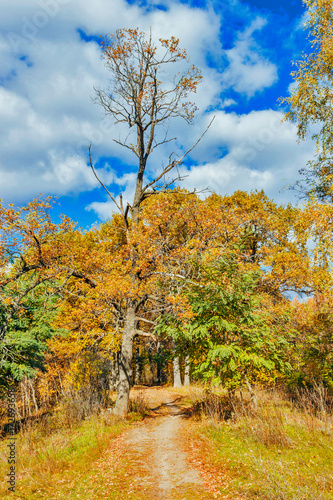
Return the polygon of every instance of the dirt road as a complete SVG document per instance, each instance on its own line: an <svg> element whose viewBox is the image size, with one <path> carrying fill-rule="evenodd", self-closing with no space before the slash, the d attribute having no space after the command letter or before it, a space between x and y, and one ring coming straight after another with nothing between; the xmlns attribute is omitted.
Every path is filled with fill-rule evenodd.
<svg viewBox="0 0 333 500"><path fill-rule="evenodd" d="M133 475L133 480L141 483L147 498L158 499L192 500L199 499L206 500L214 498L207 490L198 472L190 463L182 430L186 424L187 416L181 404L179 395L164 389L144 390L145 396L148 400L152 415L130 430L124 441L129 473Z"/></svg>

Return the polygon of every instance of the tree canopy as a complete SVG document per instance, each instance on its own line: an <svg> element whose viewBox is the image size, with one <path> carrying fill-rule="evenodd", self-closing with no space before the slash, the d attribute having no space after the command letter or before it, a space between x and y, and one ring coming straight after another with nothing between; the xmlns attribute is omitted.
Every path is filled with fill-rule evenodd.
<svg viewBox="0 0 333 500"><path fill-rule="evenodd" d="M309 34L309 41L313 51L309 54L304 54L302 59L297 62L297 70L292 73L295 83L290 97L283 99L291 108L286 115L287 119L297 123L298 129L298 135L300 139L305 139L310 129L317 146L317 158L309 162L307 168L300 169L306 185L299 180L296 184L296 188L300 189L303 194L318 197L319 199L332 201L333 189L333 78L333 6L331 0L303 0L307 7L308 20L306 24Z"/></svg>
<svg viewBox="0 0 333 500"><path fill-rule="evenodd" d="M333 205L319 202L330 198L331 98L331 46L329 41L332 9L330 2L307 0L314 53L303 58L295 75L299 84L288 101L291 107L289 118L299 122L299 136L303 138L311 123L318 123L323 127L316 136L319 148L318 158L308 171L308 194L317 194L321 201L311 199L301 207L274 203L263 191L236 191L231 195L208 194L203 198L196 193L173 185L180 177L177 169L204 134L180 157L171 149L167 161L153 175L148 163L155 148L169 145L174 138L166 133L172 120L178 118L191 122L197 107L188 100L188 94L195 91L201 79L199 70L191 64L176 38L160 39L158 46L137 29L121 30L102 39L102 54L111 76L109 89L97 91L97 101L115 123L125 127L128 138L115 141L133 153L137 163L133 199L125 204L122 196L116 197L104 183L100 183L114 203L115 211L106 222L83 231L65 216L57 223L51 218L52 200L40 198L21 208L0 206L0 314L1 360L0 383L6 388L12 382L21 387L22 407L26 412L28 390L32 391L34 406L51 404L68 389L78 393L89 386L91 401L107 401L107 391L117 388L115 413L124 416L128 410L130 387L137 382L170 381L173 367L181 375L207 383L220 384L231 390L262 383L309 384L319 381L333 388L332 343L332 233ZM89 164L98 180L99 176L89 147ZM299 298L312 296L303 303Z"/></svg>

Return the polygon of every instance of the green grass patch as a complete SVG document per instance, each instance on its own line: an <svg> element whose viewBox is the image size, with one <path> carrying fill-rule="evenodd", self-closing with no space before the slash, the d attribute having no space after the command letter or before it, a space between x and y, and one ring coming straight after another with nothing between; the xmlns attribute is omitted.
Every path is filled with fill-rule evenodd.
<svg viewBox="0 0 333 500"><path fill-rule="evenodd" d="M66 500L95 498L122 499L125 490L131 487L126 484L126 466L121 459L117 462L113 463L112 451L116 438L134 422L142 418L136 414L131 414L127 420L118 420L109 416L95 416L70 428L53 428L55 423L51 421L51 430L46 431L44 424L38 424L25 430L17 436L16 453L17 460L16 469L16 488L14 493L8 491L7 476L9 470L7 460L8 455L7 438L0 443L0 453L1 459L0 474L3 479L0 486L0 497L4 499L59 499L66 498ZM135 495L129 497L135 499Z"/></svg>
<svg viewBox="0 0 333 500"><path fill-rule="evenodd" d="M276 401L263 403L255 412L236 415L235 419L218 425L204 424L199 431L211 445L210 459L222 469L226 470L231 479L229 484L223 489L223 493L231 495L240 494L243 498L266 500L333 500L333 431L332 418L327 415L314 416L304 412L291 409L289 404Z"/></svg>

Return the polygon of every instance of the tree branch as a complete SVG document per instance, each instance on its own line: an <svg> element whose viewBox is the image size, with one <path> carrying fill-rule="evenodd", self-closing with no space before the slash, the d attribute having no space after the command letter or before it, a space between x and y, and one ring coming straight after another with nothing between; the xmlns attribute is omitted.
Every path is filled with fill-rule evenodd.
<svg viewBox="0 0 333 500"><path fill-rule="evenodd" d="M117 202L110 192L99 178L96 173L96 172L92 163L91 153L91 149L92 145L90 144L88 149L89 153L89 158L90 166L94 174L94 175L98 181L105 190L111 199L115 204L120 212L121 212L121 209Z"/></svg>
<svg viewBox="0 0 333 500"><path fill-rule="evenodd" d="M179 160L175 160L171 162L168 166L164 168L160 175L159 175L145 186L142 191L143 194L151 187L155 184L165 175L177 166L181 165L184 159L197 145L202 139L212 124L215 118L215 116L214 116L205 130L199 138L190 149L189 149L183 154Z"/></svg>
<svg viewBox="0 0 333 500"><path fill-rule="evenodd" d="M151 338L154 340L156 340L156 338L153 334L145 332L141 330L136 329L135 331L135 335L138 335Z"/></svg>
<svg viewBox="0 0 333 500"><path fill-rule="evenodd" d="M141 321L146 322L153 325L156 325L156 322L148 320L144 318L140 317L136 317L137 322L138 321Z"/></svg>

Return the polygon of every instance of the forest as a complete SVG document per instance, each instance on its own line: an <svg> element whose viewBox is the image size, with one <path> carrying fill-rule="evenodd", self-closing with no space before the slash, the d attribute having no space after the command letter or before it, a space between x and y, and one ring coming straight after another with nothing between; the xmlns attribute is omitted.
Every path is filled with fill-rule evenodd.
<svg viewBox="0 0 333 500"><path fill-rule="evenodd" d="M326 0L307 0L308 26L313 52L300 61L293 75L297 85L283 104L287 110L285 118L297 124L300 141L315 123L317 155L300 174L300 180L291 188L299 192L300 203L278 204L260 190L249 192L239 190L230 195L184 189L181 183L183 177L179 169L193 149L207 138L212 121L181 157L173 154L171 137L164 127L182 118L188 125L195 119L196 107L189 99L201 82L200 70L192 64L177 38L161 39L157 43L138 29L121 29L101 39L101 52L110 75L111 89L95 89L96 102L115 123L132 131L131 139L115 141L136 156L135 190L131 200L115 196L99 174L92 145L86 149L88 166L115 207L107 221L83 230L67 216L54 217L55 198L41 196L23 206L0 204L0 317L1 357L0 378L1 396L0 407L3 436L9 431L8 402L15 393L15 433L54 435L59 425L72 431L110 412L113 437L149 413L143 394L148 387L168 388L187 402L186 411L193 416L199 410L214 421L213 432L218 433L222 422L245 417L238 408L245 407L266 424L270 413L267 403L284 394L275 407L294 405L312 418L312 439L324 421L324 434L330 443L333 401L333 291L332 116L333 6ZM275 494L253 488L246 498L285 499L333 498L333 477L328 473L314 492ZM149 161L157 147L170 147L169 162L148 176ZM289 449L291 440L282 421L273 411L275 420L270 426L281 430L280 438L265 445ZM51 495L47 485L18 498L65 498ZM172 68L187 62L187 70L179 73ZM331 444L322 444L329 463ZM172 71L174 76L165 83L162 79ZM196 402L191 389L201 391ZM151 498L134 491L134 498ZM211 473L216 478L216 466L209 465ZM238 499L245 493L238 484ZM39 453L35 444L30 453ZM236 498L236 489L227 498ZM124 498L118 494L106 498ZM259 412L268 411L265 418Z"/></svg>

